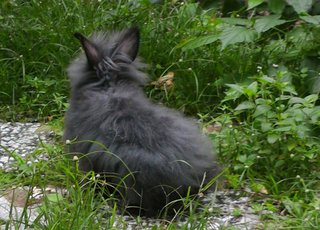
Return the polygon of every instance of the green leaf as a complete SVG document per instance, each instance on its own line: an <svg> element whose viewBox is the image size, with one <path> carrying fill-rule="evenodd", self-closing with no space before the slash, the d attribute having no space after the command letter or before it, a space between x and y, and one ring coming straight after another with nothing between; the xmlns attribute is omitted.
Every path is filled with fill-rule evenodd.
<svg viewBox="0 0 320 230"><path fill-rule="evenodd" d="M230 27L225 29L221 34L219 39L221 40L222 44L222 49L229 45L238 43L243 42L253 42L256 37L257 37L257 33L254 30L243 27L237 26L233 26L235 27Z"/></svg>
<svg viewBox="0 0 320 230"><path fill-rule="evenodd" d="M275 168L277 168L283 165L285 162L284 160L278 160L275 164Z"/></svg>
<svg viewBox="0 0 320 230"><path fill-rule="evenodd" d="M222 101L223 102L231 100L235 100L239 98L239 97L243 95L243 91L241 87L242 86L240 86L232 84L225 84L230 87L230 85L234 85L226 92L226 95ZM236 86L240 87L238 89ZM234 86L235 88L231 88Z"/></svg>
<svg viewBox="0 0 320 230"><path fill-rule="evenodd" d="M312 93L320 93L320 76L315 76L313 82L312 89Z"/></svg>
<svg viewBox="0 0 320 230"><path fill-rule="evenodd" d="M291 97L289 101L288 100L288 104L302 104L306 101L302 98L296 97Z"/></svg>
<svg viewBox="0 0 320 230"><path fill-rule="evenodd" d="M264 105L264 104L268 105L271 103L267 100L262 98L257 98L255 101L256 104L259 105Z"/></svg>
<svg viewBox="0 0 320 230"><path fill-rule="evenodd" d="M310 95L309 95L304 98L306 102L307 101L309 103L313 103L317 101L318 99L318 95L316 94L312 94Z"/></svg>
<svg viewBox="0 0 320 230"><path fill-rule="evenodd" d="M252 109L256 107L256 106L253 102L247 101L245 101L241 103L235 108L235 111L243 110Z"/></svg>
<svg viewBox="0 0 320 230"><path fill-rule="evenodd" d="M63 200L63 196L61 194L55 193L51 193L53 194L47 194L46 197L50 202L55 202L55 203Z"/></svg>
<svg viewBox="0 0 320 230"><path fill-rule="evenodd" d="M268 8L273 12L277 14L281 14L286 5L285 1L283 0L268 0Z"/></svg>
<svg viewBox="0 0 320 230"><path fill-rule="evenodd" d="M305 156L309 159L312 159L316 158L317 154L316 154L312 152L307 152L303 155Z"/></svg>
<svg viewBox="0 0 320 230"><path fill-rule="evenodd" d="M258 79L261 83L275 83L275 79L267 76L265 75L263 76L262 77Z"/></svg>
<svg viewBox="0 0 320 230"><path fill-rule="evenodd" d="M282 20L278 18L280 18L280 15L272 15L268 16L265 16L260 18L256 20L254 27L257 32L260 33L264 32L274 27L282 24L286 22L286 20Z"/></svg>
<svg viewBox="0 0 320 230"><path fill-rule="evenodd" d="M272 134L268 134L267 140L269 144L273 144L280 139L280 135L275 133L270 133Z"/></svg>
<svg viewBox="0 0 320 230"><path fill-rule="evenodd" d="M314 112L317 111L319 114L320 116L319 110L315 108L302 108L302 110L301 110L303 114L304 115L305 115L311 118L311 119L315 116L313 115L318 115Z"/></svg>
<svg viewBox="0 0 320 230"><path fill-rule="evenodd" d="M299 14L308 12L308 11L312 6L312 4L313 0L286 0L288 4L292 6L297 13Z"/></svg>
<svg viewBox="0 0 320 230"><path fill-rule="evenodd" d="M214 42L218 40L219 39L219 35L207 35L209 36L204 36L192 39L189 40L183 43L179 44L176 48L178 48L182 47L182 51L189 50L189 49L193 49L209 44Z"/></svg>
<svg viewBox="0 0 320 230"><path fill-rule="evenodd" d="M244 165L242 164L237 164L233 167L235 171L242 170L244 169Z"/></svg>
<svg viewBox="0 0 320 230"><path fill-rule="evenodd" d="M226 84L226 86L227 86L234 90L238 92L243 93L243 88L244 90L243 86L236 84Z"/></svg>
<svg viewBox="0 0 320 230"><path fill-rule="evenodd" d="M270 111L271 110L271 106L267 105L258 105L256 108L255 113L254 111L253 117L256 117L266 113Z"/></svg>
<svg viewBox="0 0 320 230"><path fill-rule="evenodd" d="M292 93L290 94L297 95L297 92L295 90L294 85L293 87L290 83L289 85L289 82L282 82L282 84L279 84L277 85L279 89L285 92Z"/></svg>
<svg viewBox="0 0 320 230"><path fill-rule="evenodd" d="M248 6L247 10L249 10L263 3L265 1L263 0L248 0Z"/></svg>
<svg viewBox="0 0 320 230"><path fill-rule="evenodd" d="M309 23L319 25L320 23L320 15L315 15L317 16L300 16L301 19Z"/></svg>
<svg viewBox="0 0 320 230"><path fill-rule="evenodd" d="M239 155L237 158L237 160L241 162L241 163L245 163L247 160L247 156L245 155Z"/></svg>
<svg viewBox="0 0 320 230"><path fill-rule="evenodd" d="M274 129L274 131L283 132L287 132L291 130L293 128L290 126L285 126L283 127L282 127Z"/></svg>
<svg viewBox="0 0 320 230"><path fill-rule="evenodd" d="M180 9L180 15L183 16L190 18L194 17L196 14L198 8L198 4L196 3L190 3L188 4L184 4Z"/></svg>
<svg viewBox="0 0 320 230"><path fill-rule="evenodd" d="M287 144L287 149L290 151L294 149L297 145L297 143L293 141L289 141Z"/></svg>
<svg viewBox="0 0 320 230"><path fill-rule="evenodd" d="M309 134L310 130L306 125L302 124L300 125L298 125L296 131L297 129L297 133L300 138L304 139L308 137L308 132Z"/></svg>
<svg viewBox="0 0 320 230"><path fill-rule="evenodd" d="M258 87L258 83L256 82L252 82L248 87L244 89L244 93L250 97L255 96L257 93Z"/></svg>
<svg viewBox="0 0 320 230"><path fill-rule="evenodd" d="M252 24L252 20L245 19L241 18L229 17L225 18L221 18L222 22L228 23L228 24L232 25L236 25L251 26Z"/></svg>
<svg viewBox="0 0 320 230"><path fill-rule="evenodd" d="M272 128L272 123L264 122L262 122L261 125L261 130L264 132L270 131Z"/></svg>
<svg viewBox="0 0 320 230"><path fill-rule="evenodd" d="M227 92L226 95L222 101L223 102L224 102L228 101L233 100L233 101L239 98L239 97L243 94L236 91L229 91L231 92Z"/></svg>

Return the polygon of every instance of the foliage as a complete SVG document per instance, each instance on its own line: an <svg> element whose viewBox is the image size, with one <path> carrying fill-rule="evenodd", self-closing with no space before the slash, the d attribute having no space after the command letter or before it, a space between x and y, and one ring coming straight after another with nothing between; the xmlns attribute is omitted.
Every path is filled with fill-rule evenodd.
<svg viewBox="0 0 320 230"><path fill-rule="evenodd" d="M252 71L253 65L256 64L268 67L275 63L280 64L285 68L289 68L294 80L293 82L300 94L318 93L320 88L319 63L319 55L320 15L309 15L308 12L312 10L312 7L316 8L316 3L312 4L312 0L298 1L273 1L256 0L252 1L248 1L248 7L244 7L245 11L241 10L229 17L210 17L211 27L215 29L203 35L192 37L176 46L185 51L201 48L206 45L214 43L214 45L219 46L222 51L228 53L229 55L236 56L231 50L243 52L246 43L250 48L248 56L255 56L255 63L252 63L250 59L246 60ZM237 83L246 80L246 76L250 76L254 73L245 69L245 76L236 78ZM239 67L244 64L239 59L239 63L234 65ZM288 9L295 9L291 13Z"/></svg>
<svg viewBox="0 0 320 230"><path fill-rule="evenodd" d="M270 223L279 224L283 227L313 228L319 224L319 201L318 197L320 185L319 181L320 177L319 169L320 159L319 151L320 147L319 135L320 121L320 108L316 103L318 99L318 94L313 94L303 97L298 96L289 73L277 68L267 76L258 67L258 73L251 77L251 82L245 82L241 84L228 84L228 89L225 93L225 98L221 101L220 109L224 113L214 119L215 124L221 126L221 131L210 134L217 144L221 159L230 171L226 176L229 186L233 188L249 187L254 192L276 198L281 205L270 210L274 213L286 213L287 215L282 217L274 215L265 215L266 220L273 219ZM263 206L268 205L268 200L263 200Z"/></svg>
<svg viewBox="0 0 320 230"><path fill-rule="evenodd" d="M264 193L271 193L275 195L286 194L290 196L298 196L308 201L310 197L310 190L318 189L320 185L315 179L319 177L318 165L320 164L320 157L319 153L320 145L318 134L314 135L314 129L320 128L320 108L314 104L318 99L318 94L312 94L305 97L299 97L286 72L278 70L272 75L265 75L261 71L254 76L251 83L235 84L228 84L229 89L221 105L226 114L216 118L216 122L225 125L237 120L237 126L223 130L218 136L221 156L225 162L230 162L230 168L237 174L241 174L241 178L250 178L256 182L252 183L256 191L267 189ZM238 102L234 110L228 103Z"/></svg>
<svg viewBox="0 0 320 230"><path fill-rule="evenodd" d="M159 88L151 85L146 88L149 95L157 101L182 110L188 114L206 113L215 114L218 102L223 96L224 84L244 81L255 73L257 63L265 68L275 62L291 70L298 93L306 94L319 92L319 68L317 56L320 42L318 16L313 16L303 13L289 17L280 13L267 16L260 16L260 5L249 10L242 8L238 15L232 12L231 17L219 17L219 6L205 10L198 4L191 1L182 2L166 1L162 4L152 4L148 1L93 1L89 4L85 1L7 1L2 3L0 9L1 16L0 55L0 78L3 82L0 92L0 118L8 120L19 120L28 118L46 120L48 116L62 117L66 108L69 88L65 70L71 60L79 50L79 43L71 36L73 32L79 31L87 35L96 30L104 30L127 27L133 24L139 26L142 30L140 54L151 67L147 70L154 80L170 72L174 72L174 87L167 89ZM278 12L281 6L270 2L269 9Z"/></svg>

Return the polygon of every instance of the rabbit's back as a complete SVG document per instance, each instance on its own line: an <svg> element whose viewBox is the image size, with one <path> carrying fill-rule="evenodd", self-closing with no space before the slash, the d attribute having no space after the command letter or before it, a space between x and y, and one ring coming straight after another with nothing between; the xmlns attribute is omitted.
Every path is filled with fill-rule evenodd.
<svg viewBox="0 0 320 230"><path fill-rule="evenodd" d="M75 138L83 140L102 139L104 144L109 148L113 145L126 143L138 146L149 151L155 152L166 155L168 159L175 160L178 158L182 160L193 161L197 162L198 157L202 155L213 158L212 148L208 140L199 131L199 129L193 120L186 118L180 113L162 106L153 104L140 92L134 95L128 94L127 97L117 95L117 92L113 92L114 95L110 94L101 95L93 94L94 98L81 99L80 103L71 101L69 110L66 115L66 133L65 138L70 139ZM89 149L76 149L80 152L87 153ZM120 91L126 89L115 89L114 91ZM72 131L74 134L67 134Z"/></svg>

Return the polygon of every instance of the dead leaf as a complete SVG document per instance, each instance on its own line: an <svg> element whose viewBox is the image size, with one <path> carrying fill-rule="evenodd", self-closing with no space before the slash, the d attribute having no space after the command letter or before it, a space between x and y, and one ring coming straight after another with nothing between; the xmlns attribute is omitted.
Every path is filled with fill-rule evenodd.
<svg viewBox="0 0 320 230"><path fill-rule="evenodd" d="M54 117L53 115L48 115L47 118L48 121L52 121Z"/></svg>
<svg viewBox="0 0 320 230"><path fill-rule="evenodd" d="M220 132L222 128L222 126L218 124L211 124L207 126L206 126L204 131L206 132L204 133L210 133L208 134L215 132Z"/></svg>
<svg viewBox="0 0 320 230"><path fill-rule="evenodd" d="M23 188L19 187L17 188L10 189L6 191L5 190L4 196L8 201L12 203L13 206L18 207L23 207L25 206L27 201L28 201L28 196L29 192Z"/></svg>
<svg viewBox="0 0 320 230"><path fill-rule="evenodd" d="M150 83L152 85L153 85L158 88L165 89L169 89L173 87L174 85L173 80L174 76L174 72L168 72L167 74L161 77L159 77L159 79Z"/></svg>
<svg viewBox="0 0 320 230"><path fill-rule="evenodd" d="M260 190L259 192L263 194L269 194L267 189L263 186Z"/></svg>
<svg viewBox="0 0 320 230"><path fill-rule="evenodd" d="M64 196L67 192L67 190L53 186L49 186L44 189L44 190L40 188L36 187L32 187L25 186L21 187L11 188L6 190L2 193L4 197L5 198L15 207L23 207L31 205L40 204L42 201L44 196L50 194L54 194L57 196Z"/></svg>

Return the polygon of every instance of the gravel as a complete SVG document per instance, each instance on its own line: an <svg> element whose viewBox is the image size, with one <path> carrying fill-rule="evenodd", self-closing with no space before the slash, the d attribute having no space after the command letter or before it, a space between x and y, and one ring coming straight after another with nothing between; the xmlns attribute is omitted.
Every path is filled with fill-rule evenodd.
<svg viewBox="0 0 320 230"><path fill-rule="evenodd" d="M41 142L45 143L51 140L53 133L40 130L40 123L15 123L10 122L6 123L0 123L0 168L6 171L15 170L15 166L16 161L14 157L15 153L23 159L26 160L29 165L33 162L29 161L29 154L33 152L37 148ZM43 159L46 157L41 155L39 159Z"/></svg>
<svg viewBox="0 0 320 230"><path fill-rule="evenodd" d="M45 155L41 154L35 159L29 159L32 152L39 147L39 143L51 142L53 136L53 132L42 131L40 123L8 123L0 122L0 169L7 171L16 170L17 165L13 152L30 164L37 160L47 159ZM207 194L202 198L202 202L210 207L209 210L212 210L212 216L209 216L206 229L219 229L232 226L238 229L255 229L259 223L259 213L256 213L250 206L250 197L241 197L239 192L231 190L226 191L218 191L213 193ZM0 221L19 220L23 212L23 207L16 206L3 192L0 196ZM142 217L139 223L134 219L128 216L124 216L119 219L125 219L127 223L126 229L152 229L153 225L164 226L159 220ZM28 206L29 223L36 219L38 214L34 206ZM22 224L19 229L23 229L26 227ZM12 206L14 206L12 213L9 213ZM5 226L0 226L0 230L5 229ZM29 188L21 187L19 189L27 189ZM218 214L213 210L219 210Z"/></svg>

